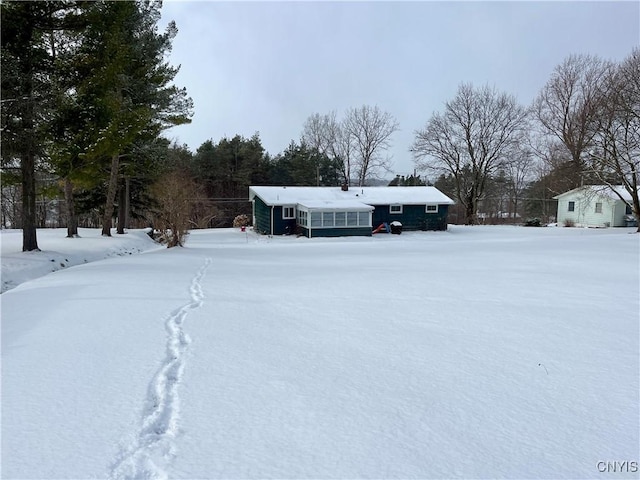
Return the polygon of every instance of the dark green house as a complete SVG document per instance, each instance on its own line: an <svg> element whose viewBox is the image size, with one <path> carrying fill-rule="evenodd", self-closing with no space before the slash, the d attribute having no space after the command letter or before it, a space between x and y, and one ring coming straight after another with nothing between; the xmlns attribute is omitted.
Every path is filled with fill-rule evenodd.
<svg viewBox="0 0 640 480"><path fill-rule="evenodd" d="M264 234L277 235L297 233L310 237L369 236L382 225L396 221L401 223L403 231L420 230L447 230L448 207L455 202L433 187L301 187L251 186L249 190L249 199L253 205L253 224L256 231Z"/></svg>

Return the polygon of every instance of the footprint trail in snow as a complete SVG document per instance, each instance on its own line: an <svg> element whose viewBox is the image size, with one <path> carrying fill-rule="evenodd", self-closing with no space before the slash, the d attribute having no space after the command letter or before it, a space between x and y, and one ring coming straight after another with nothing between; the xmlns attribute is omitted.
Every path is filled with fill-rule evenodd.
<svg viewBox="0 0 640 480"><path fill-rule="evenodd" d="M109 478L114 480L133 479L168 479L166 467L175 455L175 441L178 431L179 409L179 395L178 388L182 378L186 352L191 338L183 331L183 324L189 312L202 307L204 296L201 283L212 261L211 258L207 258L192 280L190 287L190 301L170 314L165 323L167 334L167 342L166 355L159 369L153 378L149 386L140 430L130 444L122 448L118 457L111 465Z"/></svg>

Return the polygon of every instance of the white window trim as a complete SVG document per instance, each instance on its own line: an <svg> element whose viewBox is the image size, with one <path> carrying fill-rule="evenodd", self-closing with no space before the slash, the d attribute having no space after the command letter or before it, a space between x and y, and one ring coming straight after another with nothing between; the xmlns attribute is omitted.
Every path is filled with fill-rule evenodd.
<svg viewBox="0 0 640 480"><path fill-rule="evenodd" d="M298 210L297 215L297 220L298 224L302 226L307 227L308 223L308 212L303 210Z"/></svg>
<svg viewBox="0 0 640 480"><path fill-rule="evenodd" d="M594 213L598 214L602 214L603 212L603 203L601 202L595 202L595 204ZM599 210L598 208L599 206Z"/></svg>
<svg viewBox="0 0 640 480"><path fill-rule="evenodd" d="M567 204L567 211L570 212L575 212L577 204L577 202L575 201L568 201ZM573 208L571 208L572 206L573 203Z"/></svg>
<svg viewBox="0 0 640 480"><path fill-rule="evenodd" d="M372 211L350 210L331 211L313 210L308 213L309 216L307 228L320 229L330 229L365 228L371 228L372 224ZM335 220L335 214L342 211L345 215L345 225L336 225ZM315 213L320 214L320 225L311 226L311 216ZM332 213L333 219L333 223L327 226L324 221L324 213ZM356 225L348 225L348 213L356 213ZM367 213L367 224L360 223L360 213Z"/></svg>
<svg viewBox="0 0 640 480"><path fill-rule="evenodd" d="M401 204L393 204L389 205L389 213L392 214L402 214L403 212L403 205ZM394 211L393 208L395 207L399 207L399 210Z"/></svg>
<svg viewBox="0 0 640 480"><path fill-rule="evenodd" d="M285 219L295 219L296 217L296 210L295 205L283 205L282 208L282 218ZM286 216L285 214L285 210L289 208L292 209L293 213L292 216Z"/></svg>
<svg viewBox="0 0 640 480"><path fill-rule="evenodd" d="M436 204L427 204L425 207L425 213L436 214L437 214L439 210L439 206ZM435 210L429 210L429 207L435 207Z"/></svg>

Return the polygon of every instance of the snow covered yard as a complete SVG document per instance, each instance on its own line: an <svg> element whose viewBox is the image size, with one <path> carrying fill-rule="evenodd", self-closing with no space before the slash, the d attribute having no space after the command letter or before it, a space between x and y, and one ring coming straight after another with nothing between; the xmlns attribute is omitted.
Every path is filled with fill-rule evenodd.
<svg viewBox="0 0 640 480"><path fill-rule="evenodd" d="M2 478L639 478L639 237L629 229L585 229L451 226L449 232L420 232L359 238L315 239L259 236L230 229L193 231L184 249L158 249L148 243L135 247L149 252L83 264L21 284L2 295ZM33 254L5 254L5 233L1 234L3 283L18 284L15 261ZM100 244L109 249L124 240L115 236Z"/></svg>
<svg viewBox="0 0 640 480"><path fill-rule="evenodd" d="M159 247L143 230L133 230L124 235L115 235L111 238L102 237L99 229L79 228L79 238L66 238L66 229L38 229L38 245L42 251L22 252L22 230L0 230L0 242L2 266L2 293L24 282L50 273L76 265L112 257L130 255Z"/></svg>

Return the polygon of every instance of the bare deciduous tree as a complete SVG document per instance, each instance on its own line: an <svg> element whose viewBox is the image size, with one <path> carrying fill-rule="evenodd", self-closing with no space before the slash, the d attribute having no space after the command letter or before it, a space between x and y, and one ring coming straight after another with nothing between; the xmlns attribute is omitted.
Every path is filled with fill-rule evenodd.
<svg viewBox="0 0 640 480"><path fill-rule="evenodd" d="M359 108L352 108L347 111L345 118L341 121L337 119L335 111L325 115L315 113L308 118L303 128L302 139L304 143L333 159L338 159L341 165L344 184L350 185L353 172L359 185L364 185L367 179L376 174L381 169L388 169L390 159L382 154L390 147L391 136L398 128L398 123L390 114L375 107L365 105Z"/></svg>
<svg viewBox="0 0 640 480"><path fill-rule="evenodd" d="M549 80L534 101L533 110L544 132L558 139L566 147L571 157L571 189L580 185L585 165L585 154L592 146L598 127L598 117L604 82L612 64L597 57L589 55L571 55L555 68Z"/></svg>
<svg viewBox="0 0 640 480"><path fill-rule="evenodd" d="M327 149L326 141L325 139L326 119L328 115L320 115L319 113L311 114L304 123L302 130L301 140L308 146L317 150L321 153L325 153Z"/></svg>
<svg viewBox="0 0 640 480"><path fill-rule="evenodd" d="M153 226L160 231L163 239L166 240L168 248L179 246L183 246L193 215L194 200L200 197L198 185L185 173L178 171L172 171L165 174L152 186L151 191L156 203L157 207L153 213Z"/></svg>
<svg viewBox="0 0 640 480"><path fill-rule="evenodd" d="M515 219L519 209L522 196L532 177L535 164L535 158L530 150L523 148L523 145L517 145L515 150L509 154L510 160L506 163L504 171L507 182L507 191L510 201L510 207L513 206L513 212L510 212L510 217Z"/></svg>
<svg viewBox="0 0 640 480"><path fill-rule="evenodd" d="M327 153L329 149L328 126L331 118L335 119L335 112L331 112L330 114L322 115L315 113L308 117L303 127L303 131L301 137L302 141L308 146L317 150L321 153Z"/></svg>
<svg viewBox="0 0 640 480"><path fill-rule="evenodd" d="M328 114L322 115L315 113L308 118L303 127L302 140L305 144L333 160L338 160L341 167L344 184L349 185L351 174L351 164L353 147L350 136L344 127L344 122L338 122L335 110Z"/></svg>
<svg viewBox="0 0 640 480"><path fill-rule="evenodd" d="M635 48L627 58L615 68L607 78L598 120L598 132L594 139L595 148L591 153L593 171L599 182L606 185L620 198L631 207L640 229L640 201L638 191L640 184L640 48ZM625 191L630 195L631 201L623 196L621 191L614 186L623 184Z"/></svg>
<svg viewBox="0 0 640 480"><path fill-rule="evenodd" d="M494 172L505 165L509 160L508 154L523 140L522 136L527 122L527 110L518 104L515 97L486 86L475 90L471 84L462 84L453 100L445 103L445 111L434 113L423 130L416 130L416 137L411 149L418 168L436 174L451 174L455 181L456 197L465 209L465 221L468 225L477 223L478 204L483 195L487 181Z"/></svg>
<svg viewBox="0 0 640 480"><path fill-rule="evenodd" d="M575 187L573 177L575 177L574 170L572 167L570 155L563 143L556 138L543 134L541 135L529 134L529 147L533 153L540 161L539 178L554 176L553 182L545 182L548 192L552 197L565 192Z"/></svg>
<svg viewBox="0 0 640 480"><path fill-rule="evenodd" d="M390 160L384 153L391 145L390 141L393 133L398 130L399 124L392 115L375 106L364 105L358 108L351 108L347 113L344 124L344 130L352 142L355 154L357 179L359 186L363 186L368 178L377 174L380 169L389 170Z"/></svg>

